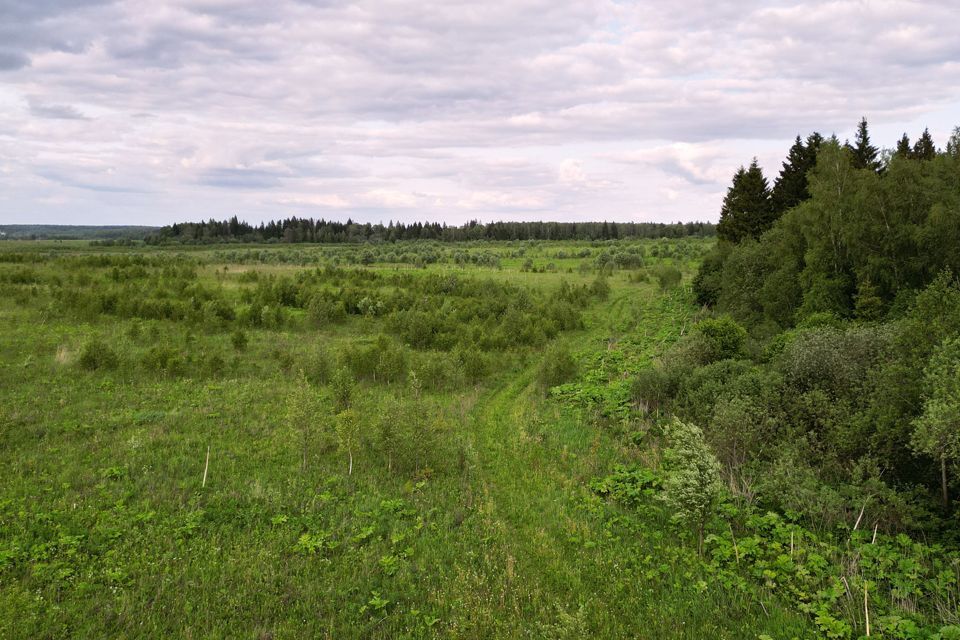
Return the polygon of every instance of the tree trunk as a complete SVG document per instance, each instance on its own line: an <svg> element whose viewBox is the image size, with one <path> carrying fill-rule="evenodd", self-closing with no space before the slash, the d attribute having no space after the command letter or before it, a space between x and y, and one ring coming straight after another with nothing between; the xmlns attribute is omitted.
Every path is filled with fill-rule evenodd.
<svg viewBox="0 0 960 640"><path fill-rule="evenodd" d="M947 474L947 462L946 457L944 454L941 458L941 478L942 500L944 511L949 511L949 496Z"/></svg>
<svg viewBox="0 0 960 640"><path fill-rule="evenodd" d="M348 452L349 457L349 461L348 476L352 475L353 461L352 451Z"/></svg>

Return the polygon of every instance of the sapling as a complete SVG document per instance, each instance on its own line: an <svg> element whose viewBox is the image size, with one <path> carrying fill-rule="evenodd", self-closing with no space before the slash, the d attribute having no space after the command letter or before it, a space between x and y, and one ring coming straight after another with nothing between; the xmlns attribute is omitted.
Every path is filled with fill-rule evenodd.
<svg viewBox="0 0 960 640"><path fill-rule="evenodd" d="M667 472L662 498L673 511L675 520L695 528L698 542L698 552L702 552L705 525L722 493L719 463L709 448L699 427L675 419L668 429L669 448L665 450L664 461Z"/></svg>
<svg viewBox="0 0 960 640"><path fill-rule="evenodd" d="M307 466L307 459L314 422L316 418L316 397L304 372L301 368L295 378L292 389L287 399L286 416L288 427L294 432L300 435L302 454L302 470L305 471Z"/></svg>
<svg viewBox="0 0 960 640"><path fill-rule="evenodd" d="M927 391L922 414L913 423L912 443L915 450L936 459L940 466L942 506L946 512L950 504L947 464L960 458L960 339L948 339L935 352L925 372L924 380Z"/></svg>
<svg viewBox="0 0 960 640"><path fill-rule="evenodd" d="M353 452L359 443L360 435L360 421L357 413L353 408L348 408L338 414L336 418L336 432L339 446L342 452L346 452L349 460L348 475L352 475L353 463Z"/></svg>

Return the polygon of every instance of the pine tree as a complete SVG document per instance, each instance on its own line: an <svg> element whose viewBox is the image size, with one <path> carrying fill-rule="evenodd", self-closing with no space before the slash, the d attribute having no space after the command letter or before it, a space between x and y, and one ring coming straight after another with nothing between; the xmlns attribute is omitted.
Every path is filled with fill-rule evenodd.
<svg viewBox="0 0 960 640"><path fill-rule="evenodd" d="M937 152L935 145L928 129L926 128L914 146L913 155L916 159L923 160L931 160L936 156Z"/></svg>
<svg viewBox="0 0 960 640"><path fill-rule="evenodd" d="M878 158L879 150L870 143L867 121L866 118L862 118L858 126L855 145L845 145L853 152L853 167L859 169L867 169L875 171L879 171L882 165Z"/></svg>
<svg viewBox="0 0 960 640"><path fill-rule="evenodd" d="M895 157L905 159L909 159L913 157L913 152L908 135L905 132L898 142L894 154Z"/></svg>
<svg viewBox="0 0 960 640"><path fill-rule="evenodd" d="M718 237L737 244L747 237L758 237L771 226L774 220L773 210L771 206L769 186L755 157L747 169L740 167L734 176L732 185L728 190L723 202L720 219L717 229Z"/></svg>

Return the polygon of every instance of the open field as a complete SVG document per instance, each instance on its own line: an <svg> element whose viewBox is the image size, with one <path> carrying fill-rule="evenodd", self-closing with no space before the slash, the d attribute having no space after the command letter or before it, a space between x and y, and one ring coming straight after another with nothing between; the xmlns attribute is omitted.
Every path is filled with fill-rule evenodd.
<svg viewBox="0 0 960 640"><path fill-rule="evenodd" d="M410 246L408 261L383 264L351 248L261 248L134 251L66 243L5 243L1 256L0 369L0 633L4 637L583 637L755 637L761 631L801 636L807 623L760 590L723 588L702 569L694 547L677 539L664 512L652 508L644 521L622 518L620 506L599 499L589 486L616 465L646 455L625 429L597 412L543 393L549 385L592 376L615 381L686 327L694 312L684 285L662 291L653 275L656 264L676 263L687 277L706 241L615 244L622 251L643 250L642 262L598 280L598 256L609 247L542 243L469 247L465 254L496 257L494 266L426 260L414 266L424 247ZM558 344L578 365L550 380L540 363ZM596 368L613 353L617 362Z"/></svg>

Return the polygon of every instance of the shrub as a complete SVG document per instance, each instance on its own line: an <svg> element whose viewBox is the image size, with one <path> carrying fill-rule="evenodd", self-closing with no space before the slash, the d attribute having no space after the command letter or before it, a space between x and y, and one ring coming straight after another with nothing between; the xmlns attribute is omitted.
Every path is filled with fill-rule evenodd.
<svg viewBox="0 0 960 640"><path fill-rule="evenodd" d="M695 326L696 333L702 338L705 351L704 356L707 362L713 362L725 359L736 358L742 356L747 334L745 329L729 316L722 316L718 318L705 319Z"/></svg>
<svg viewBox="0 0 960 640"><path fill-rule="evenodd" d="M609 297L610 291L610 286L605 276L601 274L592 282L590 289L592 294L600 300L605 300Z"/></svg>
<svg viewBox="0 0 960 640"><path fill-rule="evenodd" d="M536 379L538 387L543 391L571 380L577 375L577 364L566 345L557 343L548 348L538 369Z"/></svg>
<svg viewBox="0 0 960 640"><path fill-rule="evenodd" d="M659 410L670 398L671 386L668 374L660 363L653 363L639 371L635 378L631 381L630 390L630 397L633 402L640 405L647 411Z"/></svg>
<svg viewBox="0 0 960 640"><path fill-rule="evenodd" d="M416 368L417 377L425 388L433 390L446 390L455 389L463 385L464 375L459 360L453 355L437 352L422 355Z"/></svg>
<svg viewBox="0 0 960 640"><path fill-rule="evenodd" d="M185 357L177 350L169 346L155 345L149 349L142 359L143 366L147 369L167 375L181 375L186 372L187 366Z"/></svg>
<svg viewBox="0 0 960 640"><path fill-rule="evenodd" d="M80 366L85 370L116 369L119 364L119 356L104 342L98 339L92 339L86 343L82 349L79 361Z"/></svg>
<svg viewBox="0 0 960 640"><path fill-rule="evenodd" d="M724 255L721 249L717 248L705 257L692 283L693 290L697 304L705 306L714 306L718 301L722 287L722 282Z"/></svg>
<svg viewBox="0 0 960 640"><path fill-rule="evenodd" d="M455 356L459 362L464 375L467 380L472 383L476 383L480 381L488 375L490 368L489 360L482 351L475 347L468 347L466 348L460 348L456 351Z"/></svg>
<svg viewBox="0 0 960 640"><path fill-rule="evenodd" d="M248 345L248 337L245 331L238 329L231 335L231 343L236 351L244 351Z"/></svg>
<svg viewBox="0 0 960 640"><path fill-rule="evenodd" d="M399 380L407 373L407 352L405 348L386 336L380 335L373 344L361 345L352 345L344 349L342 353L342 360L356 379L384 383L390 383Z"/></svg>
<svg viewBox="0 0 960 640"><path fill-rule="evenodd" d="M340 367L335 373L330 382L334 403L334 409L336 413L340 413L351 406L352 399L355 382L348 369L344 367Z"/></svg>
<svg viewBox="0 0 960 640"><path fill-rule="evenodd" d="M680 270L673 265L656 265L652 270L661 290L666 291L674 288L680 284L682 280L682 274Z"/></svg>
<svg viewBox="0 0 960 640"><path fill-rule="evenodd" d="M333 370L333 360L326 349L320 348L307 356L303 371L307 380L313 384L325 384L330 381Z"/></svg>
<svg viewBox="0 0 960 640"><path fill-rule="evenodd" d="M870 369L879 362L892 346L893 338L891 327L856 327L841 331L827 327L798 331L776 359L777 364L788 384L799 392L814 389L822 389L836 396L850 396L861 387Z"/></svg>

